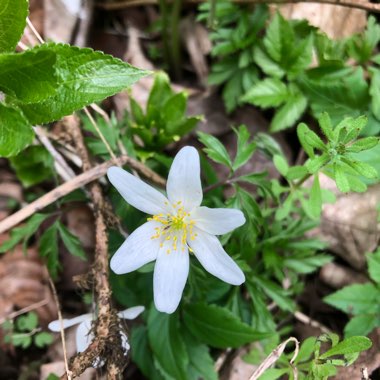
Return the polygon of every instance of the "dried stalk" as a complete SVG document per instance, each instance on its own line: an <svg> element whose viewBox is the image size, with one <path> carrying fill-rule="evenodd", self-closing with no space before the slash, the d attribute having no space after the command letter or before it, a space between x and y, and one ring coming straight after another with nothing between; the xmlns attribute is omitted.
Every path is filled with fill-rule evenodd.
<svg viewBox="0 0 380 380"><path fill-rule="evenodd" d="M315 3L328 4L364 10L366 11L380 13L380 4L373 3L367 2L363 2L356 0L232 0L236 3L245 4L275 4L282 5L280 4L299 3ZM158 6L159 0L124 0L122 1L106 3L97 3L96 6L107 10L113 10L122 9L128 7L145 5L154 4ZM196 4L206 1L204 0L184 0L185 3L192 3Z"/></svg>

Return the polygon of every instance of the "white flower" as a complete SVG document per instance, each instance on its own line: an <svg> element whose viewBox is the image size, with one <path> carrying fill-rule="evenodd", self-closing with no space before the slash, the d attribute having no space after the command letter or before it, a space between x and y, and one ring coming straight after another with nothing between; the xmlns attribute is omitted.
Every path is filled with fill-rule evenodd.
<svg viewBox="0 0 380 380"><path fill-rule="evenodd" d="M76 333L76 344L77 352L82 352L86 350L91 343L94 337L91 331L91 324L93 317L92 313L88 313L71 319L62 319L63 329L79 324ZM129 319L127 320L135 319L139 315L145 310L144 306L136 306L127 309L118 313L118 316L123 319ZM126 356L130 348L126 334L120 329L120 333L124 355ZM49 323L48 327L51 331L55 332L59 332L61 329L61 324L60 320L56 320ZM94 367L100 367L104 365L104 361L98 358L93 364Z"/></svg>
<svg viewBox="0 0 380 380"><path fill-rule="evenodd" d="M135 270L147 263L156 260L154 271L154 301L157 309L162 312L171 313L175 311L180 301L189 271L189 251L193 253L207 271L222 280L233 285L240 285L246 280L242 271L224 250L216 235L221 235L231 231L245 223L244 215L240 210L219 208L213 209L200 206L203 197L200 176L200 165L198 152L195 148L187 146L181 149L175 157L170 170L167 182L167 198L160 192L119 167L110 167L107 174L110 181L129 204L146 213L153 215L147 222L133 232L120 247L111 259L110 265L112 270L117 274L124 274Z"/></svg>

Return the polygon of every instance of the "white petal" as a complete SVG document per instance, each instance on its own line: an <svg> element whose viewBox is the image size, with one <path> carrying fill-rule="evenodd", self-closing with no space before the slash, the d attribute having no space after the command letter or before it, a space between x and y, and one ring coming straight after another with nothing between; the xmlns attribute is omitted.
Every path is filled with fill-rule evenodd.
<svg viewBox="0 0 380 380"><path fill-rule="evenodd" d="M159 251L154 271L154 300L157 310L168 313L173 313L178 307L188 275L189 269L189 257L187 245L178 244L177 249L173 250L172 241L165 241L163 246ZM166 253L168 249L170 249L170 253Z"/></svg>
<svg viewBox="0 0 380 380"><path fill-rule="evenodd" d="M86 320L91 320L91 314L86 314L70 319L64 319L62 320L63 326L64 329L75 325ZM62 331L61 330L61 324L60 320L56 320L49 323L48 327L51 331L56 332Z"/></svg>
<svg viewBox="0 0 380 380"><path fill-rule="evenodd" d="M94 337L92 333L90 333L92 320L91 319L87 319L80 324L79 325L76 332L76 342L77 352L81 352L85 351L92 341Z"/></svg>
<svg viewBox="0 0 380 380"><path fill-rule="evenodd" d="M110 264L111 269L117 274L122 274L131 272L156 259L158 252L160 243L160 239L151 239L156 233L155 227L160 227L161 223L154 221L149 221L138 228L129 236L112 257Z"/></svg>
<svg viewBox="0 0 380 380"><path fill-rule="evenodd" d="M197 151L194 147L186 146L179 151L175 157L170 170L167 182L167 194L169 199L172 204L181 201L186 211L191 211L193 207L201 205L203 195L202 192L200 176L200 166L199 155Z"/></svg>
<svg viewBox="0 0 380 380"><path fill-rule="evenodd" d="M138 209L146 213L151 214L166 213L171 211L171 208L166 197L161 193L135 176L118 167L110 167L107 172L108 179L128 203Z"/></svg>
<svg viewBox="0 0 380 380"><path fill-rule="evenodd" d="M225 282L235 285L240 285L245 281L245 277L242 271L238 266L225 251L218 239L214 236L202 231L198 228L194 228L194 232L198 234L194 240L187 241L194 252L195 255L205 269L210 273Z"/></svg>
<svg viewBox="0 0 380 380"><path fill-rule="evenodd" d="M122 311L118 313L118 315L120 318L127 319L131 320L136 318L139 315L145 310L145 307L143 306L135 306Z"/></svg>
<svg viewBox="0 0 380 380"><path fill-rule="evenodd" d="M130 351L130 346L128 342L128 338L124 331L122 331L120 332L122 347L124 352L124 356L127 356L129 349Z"/></svg>
<svg viewBox="0 0 380 380"><path fill-rule="evenodd" d="M194 220L196 227L197 227L206 232L213 235L221 235L227 233L244 224L245 220L244 214L238 209L219 208L197 207L191 213L191 220Z"/></svg>

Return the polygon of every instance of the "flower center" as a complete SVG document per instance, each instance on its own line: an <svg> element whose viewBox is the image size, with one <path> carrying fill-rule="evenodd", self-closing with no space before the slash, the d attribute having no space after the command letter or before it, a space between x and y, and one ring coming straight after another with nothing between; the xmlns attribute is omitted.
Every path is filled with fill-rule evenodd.
<svg viewBox="0 0 380 380"><path fill-rule="evenodd" d="M171 245L169 244L166 252L169 254L172 250L177 251L178 245L179 244L182 251L184 251L187 244L187 240L188 236L192 240L196 239L197 234L193 232L193 229L195 222L190 219L190 213L185 211L181 201L179 201L172 205L175 211L176 212L164 214L163 213L157 214L150 218L148 218L148 221L155 221L161 224L159 227L155 227L155 234L151 236L151 239L161 239L160 247L163 248L165 241L171 241Z"/></svg>

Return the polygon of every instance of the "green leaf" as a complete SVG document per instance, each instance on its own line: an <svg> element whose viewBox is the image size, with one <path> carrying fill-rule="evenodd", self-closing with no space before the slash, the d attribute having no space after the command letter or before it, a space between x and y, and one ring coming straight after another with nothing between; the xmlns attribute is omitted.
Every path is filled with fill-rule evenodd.
<svg viewBox="0 0 380 380"><path fill-rule="evenodd" d="M278 171L282 176L286 177L289 170L289 166L287 162L283 156L278 154L273 156L273 162L275 166Z"/></svg>
<svg viewBox="0 0 380 380"><path fill-rule="evenodd" d="M204 150L210 159L218 163L225 165L230 168L232 168L231 160L227 151L223 144L219 140L213 136L202 132L198 132L199 139L206 147Z"/></svg>
<svg viewBox="0 0 380 380"><path fill-rule="evenodd" d="M155 367L152 359L153 355L152 351L149 345L146 326L141 325L133 328L130 336L131 346L131 353L134 364L135 362L145 377L154 380L162 380L163 378L160 374Z"/></svg>
<svg viewBox="0 0 380 380"><path fill-rule="evenodd" d="M16 155L29 144L33 141L34 135L33 131L29 122L21 112L14 108L6 106L0 102L0 156L7 157Z"/></svg>
<svg viewBox="0 0 380 380"><path fill-rule="evenodd" d="M46 346L49 346L54 340L53 335L47 332L38 332L34 337L34 343L37 347L42 348Z"/></svg>
<svg viewBox="0 0 380 380"><path fill-rule="evenodd" d="M138 69L118 59L104 53L87 48L80 48L63 44L48 43L39 46L30 50L30 52L50 52L56 54L56 63L55 67L57 76L58 85L56 89L55 95L49 97L41 102L25 104L17 101L17 104L32 124L46 123L60 118L82 108L87 105L113 95L131 85L150 72Z"/></svg>
<svg viewBox="0 0 380 380"><path fill-rule="evenodd" d="M50 179L54 177L54 160L48 151L43 146L34 145L29 147L15 157L10 158L11 166L15 171L18 178L22 183L24 187L29 187L39 183L47 179Z"/></svg>
<svg viewBox="0 0 380 380"><path fill-rule="evenodd" d="M16 325L19 331L27 331L29 332L37 328L38 324L38 317L36 313L34 312L30 312L28 313L20 316L16 321Z"/></svg>
<svg viewBox="0 0 380 380"><path fill-rule="evenodd" d="M354 316L346 325L344 329L345 337L350 337L360 335L368 335L372 330L380 325L380 314L359 314L361 315Z"/></svg>
<svg viewBox="0 0 380 380"><path fill-rule="evenodd" d="M279 12L276 12L267 30L264 38L263 43L270 57L276 62L281 62L284 56L289 54L289 52L293 50L295 41L295 37L294 32L289 22L283 18Z"/></svg>
<svg viewBox="0 0 380 380"><path fill-rule="evenodd" d="M292 180L301 179L308 174L308 171L306 167L298 165L290 167L287 173L286 177L288 180Z"/></svg>
<svg viewBox="0 0 380 380"><path fill-rule="evenodd" d="M6 252L11 249L22 240L24 240L24 246L25 246L30 237L35 233L40 226L49 216L49 214L43 214L35 213L26 223L26 224L20 227L13 228L11 234L11 238L3 243L0 247L0 253Z"/></svg>
<svg viewBox="0 0 380 380"><path fill-rule="evenodd" d="M286 374L289 373L290 370L287 368L270 368L266 370L265 371L262 375L258 377L258 380L276 380L280 378Z"/></svg>
<svg viewBox="0 0 380 380"><path fill-rule="evenodd" d="M263 70L264 73L270 76L272 76L276 78L282 78L285 74L285 72L278 63L274 62L265 51L258 46L255 46L254 51L254 57L255 61L259 67Z"/></svg>
<svg viewBox="0 0 380 380"><path fill-rule="evenodd" d="M12 340L12 344L15 346L19 346L25 349L28 348L32 343L32 337L26 334L13 334L11 337Z"/></svg>
<svg viewBox="0 0 380 380"><path fill-rule="evenodd" d="M315 176L314 174L314 179L313 184L310 191L310 200L309 198L310 205L310 209L311 213L314 218L319 218L322 210L322 197L318 174L316 174Z"/></svg>
<svg viewBox="0 0 380 380"><path fill-rule="evenodd" d="M301 134L303 135L302 139L306 142L307 145L320 150L324 151L326 150L325 145L325 144L318 135L309 128L306 124L302 123L301 122L298 126L299 131L300 129L299 135Z"/></svg>
<svg viewBox="0 0 380 380"><path fill-rule="evenodd" d="M308 102L306 97L300 91L294 88L290 93L286 103L277 110L274 117L271 122L270 128L271 132L277 132L290 127L294 125L301 116L305 110Z"/></svg>
<svg viewBox="0 0 380 380"><path fill-rule="evenodd" d="M151 308L148 319L148 339L156 360L166 373L177 380L187 380L187 368L189 361L184 342L180 334L178 317L177 314L167 314L158 312L155 308Z"/></svg>
<svg viewBox="0 0 380 380"><path fill-rule="evenodd" d="M308 127L305 123L300 123L297 127L297 135L300 142L303 148L309 157L313 158L314 156L314 149L310 142L306 137L310 129Z"/></svg>
<svg viewBox="0 0 380 380"><path fill-rule="evenodd" d="M168 76L163 72L156 72L154 82L148 99L147 106L147 115L148 123L158 118L157 116L159 113L162 106L173 94L172 90L171 90Z"/></svg>
<svg viewBox="0 0 380 380"><path fill-rule="evenodd" d="M188 380L197 380L201 379L206 380L217 380L218 378L217 374L214 368L214 361L210 355L208 347L204 344L200 344L197 340L188 333L184 335L187 351L190 359L188 370Z"/></svg>
<svg viewBox="0 0 380 380"><path fill-rule="evenodd" d="M378 308L378 302L380 295L380 291L377 287L370 283L358 284L348 286L324 298L325 302L347 313L355 315L362 314L368 314L377 312Z"/></svg>
<svg viewBox="0 0 380 380"><path fill-rule="evenodd" d="M191 304L186 307L184 313L184 319L187 327L193 335L203 342L213 347L222 348L233 347L237 347L250 342L263 339L271 334L256 331L248 325L244 323L228 310L216 305L197 303L199 304Z"/></svg>
<svg viewBox="0 0 380 380"><path fill-rule="evenodd" d="M372 346L372 342L369 338L362 336L354 336L345 339L337 344L319 357L321 359L326 359L332 356L341 355L345 355L360 352L368 349Z"/></svg>
<svg viewBox="0 0 380 380"><path fill-rule="evenodd" d="M334 141L334 138L333 129L330 117L328 113L326 112L322 112L318 117L318 119L319 125L327 139L330 141Z"/></svg>
<svg viewBox="0 0 380 380"><path fill-rule="evenodd" d="M39 250L40 256L46 258L48 270L54 280L57 278L59 268L60 268L59 258L58 243L58 221L57 221L49 227L42 235L39 241Z"/></svg>
<svg viewBox="0 0 380 380"><path fill-rule="evenodd" d="M305 70L312 62L313 41L312 34L299 43L294 47L292 52L291 52L287 70L288 75L293 78L297 76L300 72Z"/></svg>
<svg viewBox="0 0 380 380"><path fill-rule="evenodd" d="M371 279L375 282L379 284L380 284L380 250L377 250L377 251L373 253L369 253L366 255L367 259L368 267L368 271Z"/></svg>
<svg viewBox="0 0 380 380"><path fill-rule="evenodd" d="M233 167L234 171L244 165L252 156L256 149L256 142L254 141L248 142L251 136L246 126L242 124L237 130L233 129L237 135L237 152L234 160Z"/></svg>
<svg viewBox="0 0 380 380"><path fill-rule="evenodd" d="M305 164L305 166L309 172L309 173L314 174L318 172L321 168L329 162L329 156L325 153L320 156L315 156L317 157L308 160Z"/></svg>
<svg viewBox="0 0 380 380"><path fill-rule="evenodd" d="M341 166L337 164L334 164L334 173L335 181L337 186L340 191L346 193L350 191L350 186L349 181Z"/></svg>
<svg viewBox="0 0 380 380"><path fill-rule="evenodd" d="M371 149L378 145L379 141L378 137L371 136L369 137L363 138L356 141L350 146L346 148L346 151L355 153Z"/></svg>
<svg viewBox="0 0 380 380"><path fill-rule="evenodd" d="M358 173L356 174L358 174L370 179L376 179L379 177L378 173L374 167L364 162L342 158L342 161L348 165Z"/></svg>
<svg viewBox="0 0 380 380"><path fill-rule="evenodd" d="M22 53L14 54L4 54L0 55L0 89L6 94L16 98L20 101L26 103L31 103L38 102L46 98L55 94L57 85L57 80L55 74L55 70L56 54L51 51L37 51L29 50Z"/></svg>
<svg viewBox="0 0 380 380"><path fill-rule="evenodd" d="M375 117L379 120L380 120L380 72L379 70L371 69L372 75L370 84L369 93L371 96L371 109Z"/></svg>
<svg viewBox="0 0 380 380"><path fill-rule="evenodd" d="M187 94L183 92L176 94L168 99L163 106L161 111L162 117L165 123L168 124L175 122L183 118L186 110L187 100Z"/></svg>
<svg viewBox="0 0 380 380"><path fill-rule="evenodd" d="M289 97L289 93L287 87L281 80L274 78L266 78L255 85L249 90L247 94L243 96L242 100L263 108L273 107L277 107L287 101Z"/></svg>
<svg viewBox="0 0 380 380"><path fill-rule="evenodd" d="M26 25L26 20L28 13L28 0L2 0L1 4L0 13L0 52L12 51L16 48L17 44L21 37L23 33L24 29Z"/></svg>
<svg viewBox="0 0 380 380"><path fill-rule="evenodd" d="M86 253L85 253L77 236L73 235L62 223L58 222L57 223L57 228L60 236L65 246L72 255L77 257L85 261L87 260Z"/></svg>

